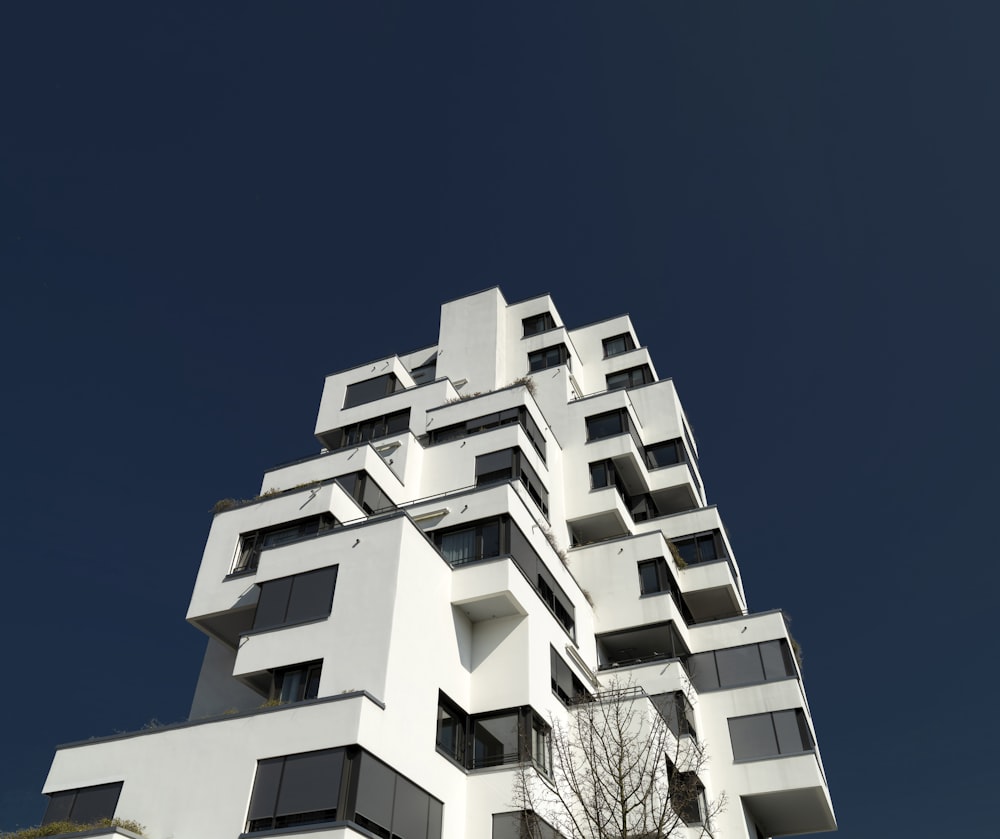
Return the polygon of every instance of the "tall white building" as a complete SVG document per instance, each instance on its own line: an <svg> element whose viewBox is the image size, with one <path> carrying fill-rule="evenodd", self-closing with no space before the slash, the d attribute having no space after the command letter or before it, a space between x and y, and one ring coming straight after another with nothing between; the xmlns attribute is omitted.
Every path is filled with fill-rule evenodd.
<svg viewBox="0 0 1000 839"><path fill-rule="evenodd" d="M548 295L509 305L497 288L445 303L436 345L335 373L325 381L315 432L323 451L265 473L257 499L218 505L186 617L209 639L188 722L63 746L57 752L43 791L51 797L45 821L113 816L142 822L150 839L192 839L266 835L419 839L504 839L516 835L519 818L514 791L519 762L548 774L550 726L613 680L641 688L640 699L663 712L675 737L696 741L709 757L694 781L708 802L725 795L729 805L712 822L712 836L739 839L832 830L836 825L810 713L783 614L748 611L737 561L718 510L708 503L692 435L672 380L660 378L627 315L569 330ZM683 814L695 836L705 812L695 805Z"/></svg>

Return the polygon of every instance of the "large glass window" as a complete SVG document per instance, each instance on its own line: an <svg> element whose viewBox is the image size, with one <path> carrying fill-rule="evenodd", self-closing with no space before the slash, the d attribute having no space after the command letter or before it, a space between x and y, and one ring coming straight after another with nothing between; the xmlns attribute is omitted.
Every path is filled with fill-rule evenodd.
<svg viewBox="0 0 1000 839"><path fill-rule="evenodd" d="M544 312L522 319L523 331L523 336L526 337L540 333L555 328L556 326L553 316L548 312Z"/></svg>
<svg viewBox="0 0 1000 839"><path fill-rule="evenodd" d="M660 558L639 562L638 567L640 582L640 593L645 595L671 591L671 577L665 559Z"/></svg>
<svg viewBox="0 0 1000 839"><path fill-rule="evenodd" d="M635 349L635 344L630 333L624 333L623 334L614 336L602 340L605 358L610 357L628 352Z"/></svg>
<svg viewBox="0 0 1000 839"><path fill-rule="evenodd" d="M569 351L564 344L560 344L528 353L529 372L534 372L563 365L571 367Z"/></svg>
<svg viewBox="0 0 1000 839"><path fill-rule="evenodd" d="M637 387L654 381L652 373L648 365L643 365L606 375L607 390L611 390Z"/></svg>
<svg viewBox="0 0 1000 839"><path fill-rule="evenodd" d="M467 769L478 769L520 762L530 758L541 771L548 772L550 764L550 728L539 715L527 706L508 710L468 715L441 692L439 698L437 730L437 746L438 750Z"/></svg>
<svg viewBox="0 0 1000 839"><path fill-rule="evenodd" d="M303 753L259 761L248 814L247 833L338 821L349 821L385 839L440 839L442 806L439 801L364 750L354 746Z"/></svg>
<svg viewBox="0 0 1000 839"><path fill-rule="evenodd" d="M113 818L124 782L117 782L49 793L49 802L42 820L42 825L63 821L70 821L82 824Z"/></svg>
<svg viewBox="0 0 1000 839"><path fill-rule="evenodd" d="M797 675L790 648L784 638L770 641L694 654L688 658L687 663L692 682L698 691L738 687L744 685L793 677Z"/></svg>
<svg viewBox="0 0 1000 839"><path fill-rule="evenodd" d="M684 446L680 438L670 440L650 445L645 448L645 456L646 464L649 469L654 469L686 462Z"/></svg>
<svg viewBox="0 0 1000 839"><path fill-rule="evenodd" d="M734 759L741 760L764 758L812 751L813 744L803 709L789 709L773 712L732 718L728 720L733 750Z"/></svg>
<svg viewBox="0 0 1000 839"><path fill-rule="evenodd" d="M347 385L344 405L345 409L377 400L403 389L403 385L393 373L384 375Z"/></svg>
<svg viewBox="0 0 1000 839"><path fill-rule="evenodd" d="M333 515L327 512L240 535L240 542L232 574L250 573L257 569L262 550L314 537L328 531L338 524Z"/></svg>
<svg viewBox="0 0 1000 839"><path fill-rule="evenodd" d="M268 629L328 617L331 611L338 566L330 566L301 574L260 583L260 594L254 619L253 630Z"/></svg>

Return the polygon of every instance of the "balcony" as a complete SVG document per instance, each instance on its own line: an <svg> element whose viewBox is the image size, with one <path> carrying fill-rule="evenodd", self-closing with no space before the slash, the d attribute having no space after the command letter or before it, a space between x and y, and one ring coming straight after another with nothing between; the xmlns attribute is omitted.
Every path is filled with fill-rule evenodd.
<svg viewBox="0 0 1000 839"><path fill-rule="evenodd" d="M456 568L452 576L452 606L459 608L473 624L498 618L528 615L528 603L534 600L534 591L510 557L503 557L491 560L483 560Z"/></svg>
<svg viewBox="0 0 1000 839"><path fill-rule="evenodd" d="M827 785L816 752L807 752L802 754L774 757L734 765L736 781L733 786L734 791L739 790L741 800L760 829L766 836L778 836L836 830L836 822Z"/></svg>

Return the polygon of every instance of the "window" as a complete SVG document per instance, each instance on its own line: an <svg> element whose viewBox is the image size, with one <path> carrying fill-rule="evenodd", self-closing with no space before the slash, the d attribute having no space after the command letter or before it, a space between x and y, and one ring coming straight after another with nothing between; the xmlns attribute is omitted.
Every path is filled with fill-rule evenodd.
<svg viewBox="0 0 1000 839"><path fill-rule="evenodd" d="M604 357L606 358L625 353L635 349L635 344L630 333L624 333L603 340Z"/></svg>
<svg viewBox="0 0 1000 839"><path fill-rule="evenodd" d="M100 820L113 818L123 785L123 781L75 789L60 791L48 794L49 800L41 825L47 825L55 822L70 821L85 824Z"/></svg>
<svg viewBox="0 0 1000 839"><path fill-rule="evenodd" d="M323 441L328 449L334 450L360 444L366 442L401 433L409 429L410 408L400 411L366 420L333 431L323 435Z"/></svg>
<svg viewBox="0 0 1000 839"><path fill-rule="evenodd" d="M523 331L523 336L526 337L556 328L556 325L553 316L548 312L545 312L522 319Z"/></svg>
<svg viewBox="0 0 1000 839"><path fill-rule="evenodd" d="M253 631L280 627L328 617L332 608L332 602L337 574L337 565L278 579L259 584L260 592L253 625Z"/></svg>
<svg viewBox="0 0 1000 839"><path fill-rule="evenodd" d="M366 830L384 839L433 839L441 835L442 804L390 767L363 750L359 757L360 764L357 782L354 822Z"/></svg>
<svg viewBox="0 0 1000 839"><path fill-rule="evenodd" d="M441 839L442 803L367 752L355 746L327 749L266 759L258 761L246 827L248 833L337 821L349 821L381 837L404 839Z"/></svg>
<svg viewBox="0 0 1000 839"><path fill-rule="evenodd" d="M594 441L626 433L630 433L639 452L643 450L643 444L636 428L626 408L587 417L585 421L588 442Z"/></svg>
<svg viewBox="0 0 1000 839"><path fill-rule="evenodd" d="M695 772L684 772L677 770L672 761L667 758L669 792L671 805L678 817L687 825L703 824L707 810L704 792L704 787Z"/></svg>
<svg viewBox="0 0 1000 839"><path fill-rule="evenodd" d="M366 472L361 471L337 477L336 481L359 505L366 514L370 515L395 509L395 505L388 496Z"/></svg>
<svg viewBox="0 0 1000 839"><path fill-rule="evenodd" d="M646 464L649 469L654 469L686 462L686 457L684 447L680 437L671 440L647 446L644 451Z"/></svg>
<svg viewBox="0 0 1000 839"><path fill-rule="evenodd" d="M684 735L690 736L697 742L696 732L693 723L693 708L682 690L666 693L651 695L650 699L671 732L677 737Z"/></svg>
<svg viewBox="0 0 1000 839"><path fill-rule="evenodd" d="M249 573L257 570L262 550L315 537L332 529L338 524L330 512L317 515L242 534L232 572L234 574Z"/></svg>
<svg viewBox="0 0 1000 839"><path fill-rule="evenodd" d="M322 662L318 661L275 670L273 674L273 680L270 698L284 704L293 703L317 697L321 674Z"/></svg>
<svg viewBox="0 0 1000 839"><path fill-rule="evenodd" d="M468 725L468 715L441 692L439 698L436 743L438 750L456 762L464 766L466 761L466 733Z"/></svg>
<svg viewBox="0 0 1000 839"><path fill-rule="evenodd" d="M469 770L516 763L530 758L539 769L547 773L550 765L550 728L539 715L528 706L507 710L468 715L443 693L439 693L439 699L436 743L438 751Z"/></svg>
<svg viewBox="0 0 1000 839"><path fill-rule="evenodd" d="M689 565L726 558L725 548L719 529L704 533L672 540L671 541L682 560Z"/></svg>
<svg viewBox="0 0 1000 839"><path fill-rule="evenodd" d="M508 516L504 515L469 523L460 527L432 531L431 536L438 548L453 567L484 559L509 555L536 592L568 634L573 635L575 619L575 611L572 603L520 529Z"/></svg>
<svg viewBox="0 0 1000 839"><path fill-rule="evenodd" d="M640 591L642 595L670 592L672 590L670 573L664 558L657 558L638 563L638 567L640 582Z"/></svg>
<svg viewBox="0 0 1000 839"><path fill-rule="evenodd" d="M728 721L735 760L749 760L812 751L813 743L803 709L790 709L781 711L731 718Z"/></svg>
<svg viewBox="0 0 1000 839"><path fill-rule="evenodd" d="M436 376L436 356L433 361L414 367L410 372L411 377L416 385L422 384L434 381Z"/></svg>
<svg viewBox="0 0 1000 839"><path fill-rule="evenodd" d="M531 810L509 812L493 814L493 822L492 839L525 839L529 837L533 839L566 839L558 831Z"/></svg>
<svg viewBox="0 0 1000 839"><path fill-rule="evenodd" d="M559 344L553 346L532 352L528 354L529 371L534 372L550 368L557 367L564 364L568 367L571 367L570 358L567 347L563 344Z"/></svg>
<svg viewBox="0 0 1000 839"><path fill-rule="evenodd" d="M446 560L453 566L459 565L501 555L501 520L498 518L481 522L473 526L441 533L437 537L437 543Z"/></svg>
<svg viewBox="0 0 1000 839"><path fill-rule="evenodd" d="M550 646L550 667L552 692L565 704L570 705L588 698L589 694L581 681L575 674L554 647Z"/></svg>
<svg viewBox="0 0 1000 839"><path fill-rule="evenodd" d="M693 684L698 691L732 688L745 685L789 678L797 675L790 648L785 638L770 641L694 654L687 659L687 667Z"/></svg>
<svg viewBox="0 0 1000 839"><path fill-rule="evenodd" d="M404 389L403 385L395 375L391 373L347 385L344 405L345 409L377 400L396 392Z"/></svg>
<svg viewBox="0 0 1000 839"><path fill-rule="evenodd" d="M648 365L640 366L617 372L606 375L607 390L611 390L637 387L654 381L652 373Z"/></svg>
<svg viewBox="0 0 1000 839"><path fill-rule="evenodd" d="M465 422L431 430L428 435L431 444L444 443L478 433L513 424L520 424L524 429L532 444L544 462L545 459L545 441L542 433L526 408L520 406L469 420Z"/></svg>
<svg viewBox="0 0 1000 839"><path fill-rule="evenodd" d="M548 492L520 449L514 448L477 456L475 465L476 486L481 486L489 483L519 479L544 515L548 516Z"/></svg>

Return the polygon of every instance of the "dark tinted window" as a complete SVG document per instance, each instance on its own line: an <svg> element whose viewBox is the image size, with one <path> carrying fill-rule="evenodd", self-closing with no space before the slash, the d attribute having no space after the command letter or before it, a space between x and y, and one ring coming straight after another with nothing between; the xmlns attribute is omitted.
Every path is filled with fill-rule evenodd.
<svg viewBox="0 0 1000 839"><path fill-rule="evenodd" d="M720 684L728 686L736 686L764 681L764 674L757 644L717 650L716 660L719 676Z"/></svg>
<svg viewBox="0 0 1000 839"><path fill-rule="evenodd" d="M240 538L240 545L232 573L247 573L257 569L262 550L293 542L311 538L332 529L337 523L331 513L324 513L317 515L243 534Z"/></svg>
<svg viewBox="0 0 1000 839"><path fill-rule="evenodd" d="M552 315L548 312L545 312L522 319L523 333L525 337L549 330L555 328L555 323Z"/></svg>
<svg viewBox="0 0 1000 839"><path fill-rule="evenodd" d="M532 372L555 367L565 364L570 367L568 350L565 345L560 344L532 352L528 354L529 370Z"/></svg>
<svg viewBox="0 0 1000 839"><path fill-rule="evenodd" d="M716 530L712 532L671 540L681 558L688 564L695 564L725 558L725 552L720 532Z"/></svg>
<svg viewBox="0 0 1000 839"><path fill-rule="evenodd" d="M638 563L640 579L640 588L641 594L649 594L670 591L668 572L665 560L661 558Z"/></svg>
<svg viewBox="0 0 1000 839"><path fill-rule="evenodd" d="M49 803L42 821L43 825L64 820L84 823L113 818L119 797L123 786L123 782L117 782L57 792L49 794Z"/></svg>
<svg viewBox="0 0 1000 839"><path fill-rule="evenodd" d="M649 469L653 469L685 462L683 445L680 438L647 446L645 450L646 463Z"/></svg>
<svg viewBox="0 0 1000 839"><path fill-rule="evenodd" d="M621 410L610 412L586 418L587 440L596 440L624 433L625 429Z"/></svg>
<svg viewBox="0 0 1000 839"><path fill-rule="evenodd" d="M337 573L337 566L331 566L302 574L265 582L259 585L261 590L253 626L254 630L272 628L326 617L330 614Z"/></svg>
<svg viewBox="0 0 1000 839"><path fill-rule="evenodd" d="M652 382L653 378L651 371L647 365L641 366L606 375L607 390L611 390L637 387Z"/></svg>
<svg viewBox="0 0 1000 839"><path fill-rule="evenodd" d="M604 353L605 357L609 357L627 352L635 349L635 345L629 332L619 335L604 339L603 342Z"/></svg>
<svg viewBox="0 0 1000 839"><path fill-rule="evenodd" d="M403 388L401 383L394 374L391 373L348 385L346 389L344 408L349 408L385 397Z"/></svg>
<svg viewBox="0 0 1000 839"><path fill-rule="evenodd" d="M789 646L783 638L772 641L700 653L690 656L687 663L692 682L698 691L736 687L742 685L792 677L796 675Z"/></svg>
<svg viewBox="0 0 1000 839"><path fill-rule="evenodd" d="M769 757L786 754L794 754L812 750L813 745L803 711L799 709L791 709L782 711L732 718L728 720L734 756L737 760Z"/></svg>

